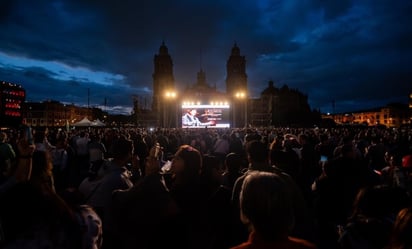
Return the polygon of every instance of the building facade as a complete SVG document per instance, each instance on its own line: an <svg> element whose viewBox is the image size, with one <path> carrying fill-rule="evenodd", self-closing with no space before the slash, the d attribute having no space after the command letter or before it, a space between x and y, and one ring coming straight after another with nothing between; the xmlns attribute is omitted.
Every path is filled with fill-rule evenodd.
<svg viewBox="0 0 412 249"><path fill-rule="evenodd" d="M152 107L152 111L156 116L157 126L166 127L170 127L169 123L164 116L168 113L177 111L170 105L169 101L176 101L172 98L176 95L176 91L174 78L173 71L173 63L172 59L164 42L163 42L159 49L159 53L154 55L154 73L152 74L153 82L153 92ZM176 121L174 120L169 122L171 123L176 123Z"/></svg>
<svg viewBox="0 0 412 249"><path fill-rule="evenodd" d="M9 82L1 81L0 84L0 127L16 127L23 122L22 105L26 98L26 91L21 85Z"/></svg>
<svg viewBox="0 0 412 249"><path fill-rule="evenodd" d="M366 110L362 110L349 113L343 113L323 115L322 118L329 118L334 120L336 124L341 125L359 125L372 126L381 125L385 126L389 128L394 128L402 126L411 124L411 109L407 105L401 104L390 104L384 107L383 107Z"/></svg>
<svg viewBox="0 0 412 249"><path fill-rule="evenodd" d="M27 102L22 105L23 113L23 117L26 124L35 127L69 127L86 117L90 120L98 119L105 122L108 115L107 113L98 108L91 108L75 106L74 104L66 104L56 101L50 100L40 102Z"/></svg>
<svg viewBox="0 0 412 249"><path fill-rule="evenodd" d="M285 85L279 88L275 86L274 81L269 81L267 86L261 93L259 98L250 100L250 112L251 114L250 125L267 127L269 126L280 127L303 126L307 127L312 126L320 120L320 115L317 111L312 111L308 103L308 96L296 89L292 89Z"/></svg>
<svg viewBox="0 0 412 249"><path fill-rule="evenodd" d="M412 91L409 95L409 109L412 110Z"/></svg>
<svg viewBox="0 0 412 249"><path fill-rule="evenodd" d="M192 103L200 105L206 105L220 103L224 106L226 105L230 106L229 121L231 127L242 127L247 124L248 108L248 92L246 68L246 62L245 57L241 55L239 47L235 43L226 65L227 72L226 83L226 93L216 90L216 86L211 86L207 83L205 71L201 68L197 74L196 82L192 85L187 87L180 92L176 89L173 73L173 64L172 59L164 42L159 47L159 53L155 55L154 60L153 87L152 112L156 116L157 122L157 126L168 128L173 127L181 127L182 123L181 116L184 106ZM142 113L141 114L150 119L149 115ZM139 116L135 119L139 120Z"/></svg>
<svg viewBox="0 0 412 249"><path fill-rule="evenodd" d="M248 103L249 99L247 78L246 69L246 61L245 56L241 56L240 49L235 42L231 50L231 53L227 61L226 66L226 91L227 95L231 102L231 112L230 118L234 127L247 127L249 122L248 117L249 111L249 107Z"/></svg>
<svg viewBox="0 0 412 249"><path fill-rule="evenodd" d="M219 110L219 116L225 115L224 114L221 108L227 107L227 113L229 113L230 102L228 98L226 93L218 91L215 86L211 86L207 83L206 79L206 75L202 68L197 74L197 81L192 85L185 88L179 96L179 100L178 105L179 112L177 116L178 120L177 127L185 126L182 122L184 115L194 109L198 111L202 110L203 113L198 113L202 118L204 122L214 120L216 121L217 110ZM224 122L226 127L230 127L230 120L227 114ZM221 124L223 122L218 122ZM221 120L222 116L219 119Z"/></svg>

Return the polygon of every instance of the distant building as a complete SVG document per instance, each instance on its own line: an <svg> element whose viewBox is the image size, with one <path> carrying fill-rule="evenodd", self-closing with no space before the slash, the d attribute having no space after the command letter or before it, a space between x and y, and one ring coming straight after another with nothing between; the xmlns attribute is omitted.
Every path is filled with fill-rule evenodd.
<svg viewBox="0 0 412 249"><path fill-rule="evenodd" d="M206 73L202 68L198 71L195 83L178 92L175 83L173 72L173 64L172 57L163 41L158 52L154 57L153 88L153 94L151 104L151 109L146 107L146 98L143 102L138 95L133 95L133 114L124 120L117 120L109 123L118 124L131 123L140 127L162 127L166 128L181 127L184 114L192 108L200 108L199 117L204 118L208 121L206 126L221 127L246 127L253 126L257 127L268 126L304 126L313 125L317 120L316 113L311 111L308 102L308 97L295 89L291 89L285 85L280 88L274 87L274 82L270 81L268 87L263 90L260 97L252 99L249 94L246 70L246 59L241 54L236 42L233 46L226 64L226 92L217 91L216 84L209 85L206 80ZM91 120L97 118L102 119L103 114L93 111L88 108L77 107L73 105L67 105L54 101L46 101L39 103L25 103L24 118L29 125L53 127L68 126L86 117Z"/></svg>
<svg viewBox="0 0 412 249"><path fill-rule="evenodd" d="M308 97L296 89L290 89L286 84L280 88L275 87L274 82L269 80L268 87L261 92L260 98L250 100L250 109L251 115L250 124L253 126L279 126L283 127L288 126L312 126L320 120L320 113L311 110L308 101Z"/></svg>
<svg viewBox="0 0 412 249"><path fill-rule="evenodd" d="M166 97L175 95L176 93L173 71L173 64L172 59L164 42L163 42L159 49L159 53L154 56L154 72L152 76L153 80L153 90L152 109L152 113L157 121L155 126L167 127L167 123L164 117L166 107L168 108L167 112L172 112L176 113L177 110L172 108L172 106L165 101L170 100Z"/></svg>
<svg viewBox="0 0 412 249"><path fill-rule="evenodd" d="M195 84L186 87L179 96L178 106L179 114L180 114L184 114L185 110L192 109L189 107L204 106L210 105L210 108L203 114L205 117L205 119L213 119L211 112L209 117L208 116L214 106L223 105L225 104L229 106L230 101L226 93L221 92L216 89L216 86L211 86L207 84L206 79L206 74L201 68L197 75L197 80ZM179 115L178 118L177 126L181 128L181 116ZM227 125L230 125L230 118L228 114L225 121ZM226 113L229 114L229 108Z"/></svg>
<svg viewBox="0 0 412 249"><path fill-rule="evenodd" d="M259 98L255 99L251 99L248 92L248 87L246 69L246 57L241 55L240 50L235 42L226 64L226 92L221 92L216 89L216 83L212 86L207 83L205 71L201 68L197 74L197 81L192 85L188 86L179 93L176 88L173 73L173 64L172 59L164 42L163 42L154 58L153 89L152 110L151 114L136 106L137 100L134 101L134 112L138 123L142 124L147 123L143 120L155 120L156 125L162 127L182 127L180 115L187 111L189 106L193 107L202 106L203 115L216 115L217 112L228 120L230 127L265 126L274 125L297 125L309 122L313 119L312 113L308 104L307 96L294 89L289 89L286 85L279 89L273 86L273 82L270 82L268 88L264 90ZM221 113L211 105L219 105L222 109ZM214 113L209 114L209 110Z"/></svg>
<svg viewBox="0 0 412 249"><path fill-rule="evenodd" d="M181 127L181 115L184 110L184 105L188 106L192 104L201 106L210 105L215 105L220 103L230 105L231 110L227 118L230 123L231 127L242 127L246 124L247 114L247 85L246 64L245 57L240 55L240 49L235 43L233 47L227 63L226 93L220 92L216 89L216 85L210 86L206 81L206 74L201 67L197 75L197 81L192 85L186 87L183 91L178 93L174 82L172 57L170 55L166 46L163 42L159 49L159 53L155 55L154 60L153 87L152 116L156 114L157 126L169 128L170 127ZM136 110L135 112L148 119L154 118L142 111ZM142 119L138 117L136 119L141 121Z"/></svg>
<svg viewBox="0 0 412 249"><path fill-rule="evenodd" d="M230 118L234 127L240 127L247 126L250 122L250 112L248 103L250 96L248 89L247 77L246 70L246 61L245 56L240 55L240 48L235 43L231 50L231 53L227 62L226 67L226 92L228 97L231 101L231 107Z"/></svg>
<svg viewBox="0 0 412 249"><path fill-rule="evenodd" d="M412 91L409 95L409 109L412 110Z"/></svg>
<svg viewBox="0 0 412 249"><path fill-rule="evenodd" d="M52 100L48 100L41 102L27 102L22 105L23 109L23 117L26 123L27 124L33 127L69 127L73 124L81 120L86 117L90 120L98 119L104 122L107 114L100 109L96 108L79 107L72 104L64 104L60 102Z"/></svg>
<svg viewBox="0 0 412 249"><path fill-rule="evenodd" d="M146 101L147 103L146 98L137 95L133 95L133 109L131 117L131 123L133 123L138 127L150 127L155 128L158 124L158 115L149 108L147 106Z"/></svg>
<svg viewBox="0 0 412 249"><path fill-rule="evenodd" d="M395 103L396 104L389 104L385 107L381 107L365 110L361 110L349 113L341 113L330 115L323 115L322 118L332 118L336 124L341 125L361 125L370 126L383 125L389 128L398 127L403 125L407 125L411 123L410 108L408 108L408 105Z"/></svg>
<svg viewBox="0 0 412 249"><path fill-rule="evenodd" d="M21 85L3 81L1 81L0 84L0 127L16 127L22 123L22 107L21 107L24 102L26 98L26 91Z"/></svg>

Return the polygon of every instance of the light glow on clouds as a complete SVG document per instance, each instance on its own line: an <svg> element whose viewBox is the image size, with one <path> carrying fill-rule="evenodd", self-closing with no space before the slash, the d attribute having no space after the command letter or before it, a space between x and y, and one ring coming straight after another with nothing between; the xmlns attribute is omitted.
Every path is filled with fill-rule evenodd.
<svg viewBox="0 0 412 249"><path fill-rule="evenodd" d="M112 113L125 115L129 115L133 112L133 108L129 106L130 107L120 106L111 106L97 105L96 108L100 108L101 110L106 111L109 113Z"/></svg>
<svg viewBox="0 0 412 249"><path fill-rule="evenodd" d="M0 52L0 67L7 68L13 68L22 70L33 67L43 68L47 71L51 72L50 77L59 80L66 81L70 81L74 80L79 82L94 83L99 85L108 86L112 86L115 82L119 82L125 79L124 75L107 73L107 72L92 71L86 68L80 67L72 67L64 64L60 62L52 61L44 61L28 58L10 55Z"/></svg>

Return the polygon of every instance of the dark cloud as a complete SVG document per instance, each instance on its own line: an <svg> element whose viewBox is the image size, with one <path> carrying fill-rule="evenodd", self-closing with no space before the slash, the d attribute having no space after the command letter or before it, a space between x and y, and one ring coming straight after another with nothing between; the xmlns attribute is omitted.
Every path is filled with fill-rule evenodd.
<svg viewBox="0 0 412 249"><path fill-rule="evenodd" d="M319 8L323 11L325 19L330 20L341 16L346 14L352 6L353 2L352 0L343 0L339 1L329 0L316 0L314 1L313 2L313 6Z"/></svg>
<svg viewBox="0 0 412 249"><path fill-rule="evenodd" d="M173 59L176 84L180 89L196 81L196 74L202 66L206 74L207 82L225 91L226 65L232 46L236 42L247 61L247 71L250 96L257 97L272 79L278 87L286 84L307 94L312 108L319 108L323 111L331 111L331 102L335 101L336 110L345 111L365 107L381 106L391 99L406 102L412 79L412 67L410 63L412 56L412 28L409 24L412 16L412 5L411 1L361 0L323 1L319 0L303 1L296 0L286 1L229 1L149 0L137 1L81 0L45 0L33 2L15 0L0 2L0 72L3 80L22 83L27 90L30 98L37 100L47 99L51 96L67 102L86 103L85 93L90 89L93 103L100 105L106 97L109 104L115 106L131 106L132 95L139 95L150 99L152 86L153 58L158 51L160 45L164 40Z"/></svg>

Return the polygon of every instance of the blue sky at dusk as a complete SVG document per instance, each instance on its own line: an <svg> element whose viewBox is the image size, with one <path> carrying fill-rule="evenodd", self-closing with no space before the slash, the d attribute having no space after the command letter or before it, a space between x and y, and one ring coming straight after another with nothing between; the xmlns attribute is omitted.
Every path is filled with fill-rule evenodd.
<svg viewBox="0 0 412 249"><path fill-rule="evenodd" d="M241 1L177 0L110 1L106 0L38 0L1 0L0 8L0 80L21 84L27 90L27 101L54 100L81 105L103 106L106 98L108 112L130 114L134 94L149 105L152 95L153 58L164 40L173 61L173 71L177 88L181 90L196 82L196 74L201 68L205 71L207 83L225 92L226 64L235 41L246 60L249 96L257 98L268 85L268 81L273 80L277 88L286 85L307 95L311 108L319 108L323 112L333 112L331 102L335 101L335 112L346 112L382 106L392 102L407 103L412 86L412 1L406 0L272 0Z"/></svg>

